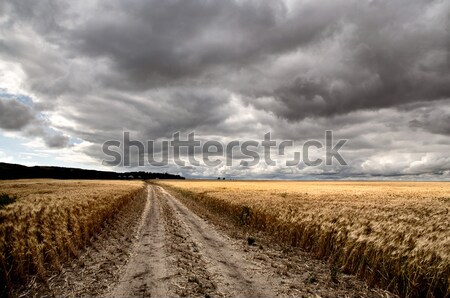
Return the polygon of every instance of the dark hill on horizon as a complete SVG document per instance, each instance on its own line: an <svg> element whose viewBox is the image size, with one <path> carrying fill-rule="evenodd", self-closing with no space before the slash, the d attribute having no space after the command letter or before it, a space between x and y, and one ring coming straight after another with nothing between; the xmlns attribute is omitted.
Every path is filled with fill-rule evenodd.
<svg viewBox="0 0 450 298"><path fill-rule="evenodd" d="M185 179L183 176L166 173L138 172L131 172L121 173L109 171L102 171L73 168L50 166L34 166L30 167L18 164L13 164L0 162L0 180L17 179L42 178L65 179L105 179L109 180L134 179Z"/></svg>

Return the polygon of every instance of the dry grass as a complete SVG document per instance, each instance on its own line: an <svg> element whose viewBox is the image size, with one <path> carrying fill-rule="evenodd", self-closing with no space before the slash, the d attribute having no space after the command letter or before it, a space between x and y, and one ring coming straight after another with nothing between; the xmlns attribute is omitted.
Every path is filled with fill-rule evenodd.
<svg viewBox="0 0 450 298"><path fill-rule="evenodd" d="M79 252L100 229L105 221L113 218L117 211L137 197L146 195L146 190L144 182L71 180L67 181L44 179L27 180L0 181L0 192L16 200L0 208L0 283L2 287L0 291L7 295L7 290L12 288L13 283L22 283L26 277L32 274L44 275L47 268L59 269L62 262L73 256L77 256Z"/></svg>
<svg viewBox="0 0 450 298"><path fill-rule="evenodd" d="M449 219L450 199L450 183L398 182L304 182L268 181L261 182L249 181L162 181L158 184L170 187L187 197L206 205L209 209L230 214L240 223L267 233L290 245L297 246L312 252L319 257L328 259L332 268L338 268L344 272L356 274L364 278L370 284L386 288L405 297L449 297L450 261L450 223Z"/></svg>

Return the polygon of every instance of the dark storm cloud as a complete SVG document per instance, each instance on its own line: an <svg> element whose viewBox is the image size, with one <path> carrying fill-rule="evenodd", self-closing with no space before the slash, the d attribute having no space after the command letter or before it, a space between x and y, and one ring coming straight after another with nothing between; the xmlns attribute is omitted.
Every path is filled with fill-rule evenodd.
<svg viewBox="0 0 450 298"><path fill-rule="evenodd" d="M435 134L450 135L450 107L445 101L441 101L428 105L420 104L413 106L414 108L412 115L413 119L409 121L409 126L414 129L422 129L430 132Z"/></svg>
<svg viewBox="0 0 450 298"><path fill-rule="evenodd" d="M274 102L279 102L278 114L291 120L300 119L311 115L326 116L345 113L355 110L389 107L417 101L446 99L450 97L450 41L449 4L442 1L389 1L374 1L369 4L359 3L344 16L334 32L334 37L338 50L322 52L322 54L335 55L330 62L325 56L324 63L331 63L325 67L322 62L306 69L304 74L300 74L274 90L272 94L266 94L274 97ZM271 108L264 105L265 110ZM437 11L438 6L443 11ZM315 46L320 49L320 45Z"/></svg>
<svg viewBox="0 0 450 298"><path fill-rule="evenodd" d="M220 86L232 91L246 94L250 104L291 120L296 120L312 116L327 116L361 109L387 107L418 101L450 98L450 41L449 4L444 1L303 1L288 5L281 1L145 1L135 0L126 2L116 1L100 2L96 5L72 6L67 3L48 1L41 3L16 1L10 2L9 11L22 21L28 20L43 38L60 46L71 57L89 57L93 59L106 59L104 63L110 63L113 70L95 74L97 80L108 88L138 91L175 84L201 87ZM53 63L49 66L55 79L48 82L35 81L33 88L48 93L81 92L73 82L81 79L64 70L64 62ZM297 72L288 72L277 64L280 57L297 51L308 53L307 61L297 60L291 61L299 67ZM26 60L33 59L24 53L26 45L3 46L5 53L12 49L22 49L16 54ZM36 78L39 61L27 66L27 73ZM279 73L268 85L263 76L271 76L275 67ZM271 97L272 101L267 104L260 103L259 96ZM238 76L239 83L230 80L229 76ZM36 60L43 61L45 57L39 56Z"/></svg>
<svg viewBox="0 0 450 298"><path fill-rule="evenodd" d="M43 120L33 108L17 100L8 98L7 99L0 97L0 129L8 131L16 131L21 133L24 135L32 137L40 137L49 148L59 148L66 147L69 141L68 137L56 131L49 128L45 120Z"/></svg>
<svg viewBox="0 0 450 298"><path fill-rule="evenodd" d="M180 87L168 89L153 90L134 96L129 94L113 93L105 94L101 97L93 96L86 98L82 102L77 104L77 113L66 115L67 119L78 123L77 127L68 129L73 133L78 134L84 140L95 143L101 143L113 138L121 138L123 130L131 132L133 138L144 140L148 139L169 138L177 131L184 132L198 130L205 132L211 131L217 133L229 128L220 128L220 124L227 120L233 114L239 112L229 102L230 93L216 88L198 90L194 88ZM98 109L92 106L101 107L101 114Z"/></svg>
<svg viewBox="0 0 450 298"><path fill-rule="evenodd" d="M46 121L42 119L36 118L30 125L21 130L21 134L25 136L32 137L37 137L41 139L48 148L63 148L69 146L69 137L54 129L50 127Z"/></svg>
<svg viewBox="0 0 450 298"><path fill-rule="evenodd" d="M69 141L68 137L60 134L49 134L44 140L46 145L51 148L62 148L67 146Z"/></svg>
<svg viewBox="0 0 450 298"><path fill-rule="evenodd" d="M8 99L4 99L0 97L0 128L8 130L18 130L29 124L34 118L34 116L30 108L23 104L17 101Z"/></svg>
<svg viewBox="0 0 450 298"><path fill-rule="evenodd" d="M328 26L328 19L335 13L334 9L343 10L336 5L332 5L331 9L319 14L307 5L304 9L295 12L288 16L286 6L280 1L263 2L259 1L133 1L125 3L106 4L105 9L110 13L90 18L82 27L71 33L75 43L83 53L92 56L108 57L114 61L117 70L126 72L128 80L132 80L137 83L164 83L168 81L203 75L217 67L223 67L239 69L268 55L291 50L316 38Z"/></svg>
<svg viewBox="0 0 450 298"><path fill-rule="evenodd" d="M268 90L260 86L251 84L251 77L242 78L245 85L239 90L248 94L271 96L281 105L278 109L268 106L261 107L291 120L301 119L308 116L324 116L346 113L357 109L388 107L416 101L436 100L450 97L450 40L449 5L442 1L385 1L353 2L343 1L305 2L288 9L282 2L234 1L134 1L130 3L108 3L103 8L110 13L90 17L84 25L69 34L75 45L84 55L109 58L125 80L140 88L177 82L183 84L199 81L199 84L219 84L227 80L219 70L224 68L234 72L264 61L270 63L280 55L298 50L313 51L324 46L334 46L327 43L330 39L338 49L333 52L323 51L323 55L334 55L330 65L314 64L287 79L283 76ZM260 108L258 101L250 98L251 102ZM330 63L329 59L323 59L324 63ZM250 71L249 76L258 75Z"/></svg>
<svg viewBox="0 0 450 298"><path fill-rule="evenodd" d="M0 10L0 71L9 71L11 65L20 65L21 88L37 98L33 108L11 102L0 108L2 129L16 130L26 135L40 135L48 147L63 147L69 144L68 135L91 144L82 150L91 157L101 159L100 144L109 139L121 139L123 131L130 131L133 138L142 140L168 138L177 131L194 131L203 138L214 138L222 141L241 138L261 138L265 132L271 131L279 138L287 138L302 142L308 139L322 139L326 129L333 129L339 138L348 138L349 168L296 169L298 175L405 175L450 170L445 158L449 142L450 88L450 2L417 0L377 1L338 0L312 1L219 1L189 0L153 1L17 1L2 1ZM245 170L242 175L284 176L286 168L262 168ZM195 175L214 175L227 170L197 168ZM39 113L57 116L46 121L38 117ZM237 176L240 169L228 169ZM51 127L59 129L62 133L53 131ZM2 67L2 61L11 63Z"/></svg>

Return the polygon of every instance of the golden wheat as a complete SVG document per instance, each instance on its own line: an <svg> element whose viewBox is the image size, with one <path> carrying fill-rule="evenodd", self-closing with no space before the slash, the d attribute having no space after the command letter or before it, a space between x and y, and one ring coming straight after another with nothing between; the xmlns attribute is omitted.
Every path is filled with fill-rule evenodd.
<svg viewBox="0 0 450 298"><path fill-rule="evenodd" d="M61 262L72 256L76 256L81 248L88 243L90 238L100 229L105 221L113 217L118 210L135 198L146 195L144 182L118 181L101 181L73 180L67 181L44 179L27 180L0 181L0 192L17 197L17 201L0 209L0 281L4 287L0 291L6 291L11 288L13 282L19 283L30 274L37 274L43 276L47 268L59 269Z"/></svg>
<svg viewBox="0 0 450 298"><path fill-rule="evenodd" d="M297 246L314 253L319 257L327 259L344 272L356 274L364 278L372 285L376 284L406 297L420 296L437 297L445 297L449 295L450 262L450 224L449 219L450 197L450 183L400 182L339 182L247 181L161 181L160 184L171 187L185 196L207 206L210 210L227 213L250 227L267 232L290 245Z"/></svg>

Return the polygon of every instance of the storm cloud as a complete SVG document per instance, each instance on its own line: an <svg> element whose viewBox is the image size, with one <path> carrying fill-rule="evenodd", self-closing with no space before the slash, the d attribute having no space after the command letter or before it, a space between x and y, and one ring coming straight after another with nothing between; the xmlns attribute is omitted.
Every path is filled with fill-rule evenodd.
<svg viewBox="0 0 450 298"><path fill-rule="evenodd" d="M33 102L32 107L10 99L0 101L0 128L7 132L15 131L24 136L40 135L47 147L70 147L69 138L85 144L77 152L101 161L100 144L111 139L120 139L124 130L141 140L169 138L173 133L195 131L200 138L223 140L260 138L270 130L277 139L288 138L299 142L322 138L325 130L333 130L337 136L349 140L346 150L350 166L342 168L285 169L281 167L231 168L169 168L193 176L234 175L238 176L292 178L327 175L338 178L422 175L447 176L450 170L447 157L450 141L450 3L444 0L348 1L341 0L257 1L248 0L222 1L185 0L161 1L37 1L3 1L0 5L0 88L9 94L30 96Z"/></svg>
<svg viewBox="0 0 450 298"><path fill-rule="evenodd" d="M22 128L28 124L32 121L34 117L32 113L29 108L22 104L14 100L4 100L0 97L0 128L8 130L18 130Z"/></svg>
<svg viewBox="0 0 450 298"><path fill-rule="evenodd" d="M12 131L20 131L22 135L33 137L37 137L43 140L46 145L51 148L61 148L68 145L68 137L62 133L51 128L45 119L41 118L38 112L28 105L13 98L4 98L5 94L0 94L0 129L11 132Z"/></svg>

